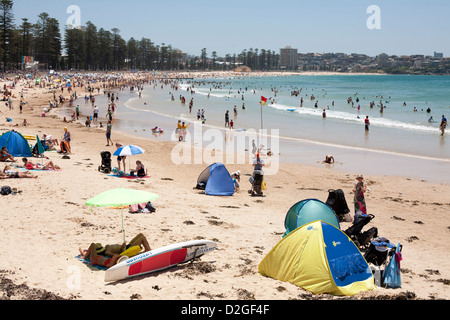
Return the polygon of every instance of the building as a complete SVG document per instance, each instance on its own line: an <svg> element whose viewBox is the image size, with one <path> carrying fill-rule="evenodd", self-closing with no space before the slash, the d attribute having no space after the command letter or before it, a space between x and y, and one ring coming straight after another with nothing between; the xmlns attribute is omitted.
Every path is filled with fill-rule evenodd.
<svg viewBox="0 0 450 320"><path fill-rule="evenodd" d="M293 48L289 46L285 46L287 47L280 49L280 67L281 69L290 70L297 70L298 68L298 50Z"/></svg>
<svg viewBox="0 0 450 320"><path fill-rule="evenodd" d="M434 52L434 58L443 58L443 53Z"/></svg>

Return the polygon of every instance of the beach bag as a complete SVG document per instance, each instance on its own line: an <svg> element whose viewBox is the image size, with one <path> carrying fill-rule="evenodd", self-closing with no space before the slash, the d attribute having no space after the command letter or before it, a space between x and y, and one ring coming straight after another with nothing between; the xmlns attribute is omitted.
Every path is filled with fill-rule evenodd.
<svg viewBox="0 0 450 320"><path fill-rule="evenodd" d="M383 278L383 282L386 287L389 288L400 288L401 286L401 281L400 262L402 259L401 251L400 246L400 242L397 246L395 254L392 256L390 261L387 267L384 272Z"/></svg>
<svg viewBox="0 0 450 320"><path fill-rule="evenodd" d="M151 213L156 212L156 208L154 206L151 202L148 202L145 207L148 211L149 212Z"/></svg>
<svg viewBox="0 0 450 320"><path fill-rule="evenodd" d="M267 185L265 181L263 180L262 184L261 185L261 189L263 190L267 190Z"/></svg>
<svg viewBox="0 0 450 320"><path fill-rule="evenodd" d="M12 192L12 190L10 186L3 186L0 191L0 194L4 196L7 195L11 194Z"/></svg>

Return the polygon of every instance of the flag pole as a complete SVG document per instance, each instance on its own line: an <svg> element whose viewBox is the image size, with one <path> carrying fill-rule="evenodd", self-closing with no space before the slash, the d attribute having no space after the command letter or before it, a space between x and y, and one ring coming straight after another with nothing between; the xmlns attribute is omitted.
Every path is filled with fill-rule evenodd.
<svg viewBox="0 0 450 320"><path fill-rule="evenodd" d="M267 100L264 96L261 96L260 106L261 110L261 130L263 130L263 110L262 110L263 108L262 107L266 104Z"/></svg>
<svg viewBox="0 0 450 320"><path fill-rule="evenodd" d="M262 106L262 103L260 103L261 115L261 130L263 130L263 115L262 108L263 110Z"/></svg>

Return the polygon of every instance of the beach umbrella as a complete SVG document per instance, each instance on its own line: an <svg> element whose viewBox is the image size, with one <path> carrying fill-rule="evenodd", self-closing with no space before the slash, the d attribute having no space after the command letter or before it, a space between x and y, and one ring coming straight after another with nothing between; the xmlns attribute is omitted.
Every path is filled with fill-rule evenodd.
<svg viewBox="0 0 450 320"><path fill-rule="evenodd" d="M123 146L117 149L113 155L116 156L129 156L138 155L144 153L145 151L144 149L138 146L132 145L125 145L127 146ZM130 159L128 159L129 165L130 168Z"/></svg>
<svg viewBox="0 0 450 320"><path fill-rule="evenodd" d="M116 156L127 156L138 155L144 153L145 151L144 149L138 146L131 145L127 145L117 149L113 155Z"/></svg>
<svg viewBox="0 0 450 320"><path fill-rule="evenodd" d="M123 207L134 204L147 203L147 202L156 200L160 195L144 191L131 189L122 188L118 188L101 193L94 197L89 200L84 204L93 207L121 207L122 225L122 230L125 243L125 234L123 218Z"/></svg>
<svg viewBox="0 0 450 320"><path fill-rule="evenodd" d="M45 150L44 146L42 144L38 135L36 135L37 145L36 143L37 148L37 152L39 156L40 155L44 154Z"/></svg>

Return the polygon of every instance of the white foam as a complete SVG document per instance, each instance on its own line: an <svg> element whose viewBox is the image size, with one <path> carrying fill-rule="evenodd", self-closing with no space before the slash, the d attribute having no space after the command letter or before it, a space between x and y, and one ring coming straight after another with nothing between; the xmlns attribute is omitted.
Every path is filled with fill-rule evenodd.
<svg viewBox="0 0 450 320"><path fill-rule="evenodd" d="M371 125L392 128L418 131L427 132L431 133L436 132L436 127L428 126L416 123L408 123L396 120L385 118L373 117L373 116L369 118ZM322 117L323 109L325 108L296 107L275 103L271 104L268 104L271 108L283 111L297 113L303 115ZM348 121L356 123L360 123L364 122L365 116L362 112L350 113L343 111L338 111L326 108L326 118L333 118L339 120ZM294 111L288 111L291 109L297 109Z"/></svg>

